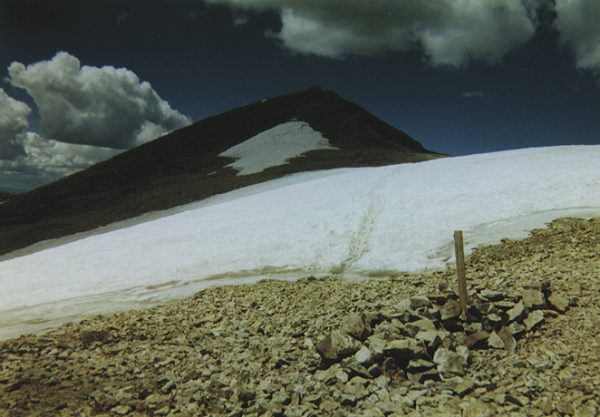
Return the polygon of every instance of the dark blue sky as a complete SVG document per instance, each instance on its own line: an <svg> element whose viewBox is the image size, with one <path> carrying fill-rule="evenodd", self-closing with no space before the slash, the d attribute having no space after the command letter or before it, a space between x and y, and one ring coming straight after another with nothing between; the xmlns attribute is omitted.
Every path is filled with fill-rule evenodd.
<svg viewBox="0 0 600 417"><path fill-rule="evenodd" d="M278 10L233 12L227 5L208 5L194 0L117 1L29 0L0 0L0 63L3 78L10 63L16 60L26 65L51 58L60 50L78 57L82 65L125 67L150 83L156 92L176 110L196 120L267 97L313 86L329 89L361 105L384 120L406 132L430 149L459 155L514 148L549 145L600 143L600 87L593 71L577 69L573 50L561 45L558 32L552 27L553 14L547 11L533 38L511 49L497 64L474 59L461 68L431 65L422 50L384 52L375 56L349 56L338 58L301 54L283 46L281 41L265 35L268 31L276 34L283 27ZM21 90L3 82L2 88L13 98L27 102L34 111L30 121L33 129L37 126L34 102ZM242 17L243 24L233 25L234 19Z"/></svg>

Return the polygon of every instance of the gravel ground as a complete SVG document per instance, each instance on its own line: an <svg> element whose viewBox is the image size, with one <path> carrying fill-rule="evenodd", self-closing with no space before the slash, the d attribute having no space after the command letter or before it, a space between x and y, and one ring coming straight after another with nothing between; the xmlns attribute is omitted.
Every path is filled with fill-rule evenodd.
<svg viewBox="0 0 600 417"><path fill-rule="evenodd" d="M189 298L145 310L95 317L43 333L0 342L0 416L80 416L103 415L158 416L442 416L597 416L600 411L600 276L600 218L590 219L562 219L520 241L505 240L500 244L478 248L467 260L468 285L472 311L467 315L452 312L456 297L451 291L455 281L453 270L393 276L358 282L309 278L294 283L266 281L250 286L233 286L207 289ZM430 340L420 336L435 333Z"/></svg>

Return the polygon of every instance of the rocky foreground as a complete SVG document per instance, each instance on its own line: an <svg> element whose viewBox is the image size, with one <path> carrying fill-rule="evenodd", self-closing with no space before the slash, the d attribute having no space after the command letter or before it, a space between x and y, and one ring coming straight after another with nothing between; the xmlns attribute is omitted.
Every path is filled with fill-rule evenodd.
<svg viewBox="0 0 600 417"><path fill-rule="evenodd" d="M0 342L0 416L80 416L103 415L158 416L395 416L598 416L600 407L600 218L590 220L563 219L533 233L528 239L479 248L467 260L470 307L466 315L458 306L452 270L389 277L361 282L308 278L295 283L267 281L251 286L220 287L203 291L190 298L146 310L92 318L39 335Z"/></svg>

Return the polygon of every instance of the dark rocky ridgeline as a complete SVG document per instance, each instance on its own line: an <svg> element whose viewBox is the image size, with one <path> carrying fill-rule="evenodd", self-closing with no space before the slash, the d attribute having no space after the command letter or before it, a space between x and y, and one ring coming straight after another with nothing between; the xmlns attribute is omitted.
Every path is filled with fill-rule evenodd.
<svg viewBox="0 0 600 417"><path fill-rule="evenodd" d="M0 206L0 255L45 240L88 230L156 210L166 209L206 198L211 196L297 172L345 167L376 166L426 160L442 156L428 150L411 137L370 114L362 108L339 97L334 92L313 89L254 103L198 122L91 167L85 170L20 196ZM232 159L217 156L222 152L266 130L293 119L306 122L314 129L322 133L338 150L310 151L306 156L293 159L289 163L251 175L237 176L237 171L225 167Z"/></svg>
<svg viewBox="0 0 600 417"><path fill-rule="evenodd" d="M600 326L600 218L591 220L568 219L555 222L547 229L535 231L530 238L477 249L466 261L471 309L462 316L453 291L456 273L452 270L396 276L359 282L309 278L296 282L265 281L251 286L220 287L202 291L191 298L144 310L91 318L38 335L0 342L0 416L285 416L511 416L596 417L600 409L600 340L597 333Z"/></svg>
<svg viewBox="0 0 600 417"><path fill-rule="evenodd" d="M14 197L14 195L8 193L0 192L0 203L6 202L7 201Z"/></svg>

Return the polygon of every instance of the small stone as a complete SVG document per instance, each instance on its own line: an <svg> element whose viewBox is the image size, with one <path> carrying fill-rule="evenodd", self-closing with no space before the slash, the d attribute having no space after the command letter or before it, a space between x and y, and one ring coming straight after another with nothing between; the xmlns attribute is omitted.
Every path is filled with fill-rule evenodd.
<svg viewBox="0 0 600 417"><path fill-rule="evenodd" d="M374 359L373 355L371 351L368 347L364 346L362 346L360 350L355 354L355 358L358 363L365 366L368 366L373 363Z"/></svg>
<svg viewBox="0 0 600 417"><path fill-rule="evenodd" d="M515 350L516 346L516 341L513 336L511 329L508 327L504 327L497 333L504 345L504 350L508 352L512 352Z"/></svg>
<svg viewBox="0 0 600 417"><path fill-rule="evenodd" d="M462 416L465 417L488 417L497 416L496 411L494 407L490 404L485 403L477 401L477 402L467 404L464 408Z"/></svg>
<svg viewBox="0 0 600 417"><path fill-rule="evenodd" d="M581 405L575 408L575 410L574 417L597 417L598 413L597 407L595 406L590 402L589 403Z"/></svg>
<svg viewBox="0 0 600 417"><path fill-rule="evenodd" d="M515 306L515 303L511 302L512 301L502 300L504 301L499 301L494 303L494 307L495 307L498 309L505 311L509 310Z"/></svg>
<svg viewBox="0 0 600 417"><path fill-rule="evenodd" d="M541 291L537 290L524 290L522 294L522 299L524 306L528 309L532 310L544 308L546 304L544 295Z"/></svg>
<svg viewBox="0 0 600 417"><path fill-rule="evenodd" d="M481 330L483 331L476 332L469 335L465 338L464 343L467 347L471 348L476 347L489 338L489 333L485 331Z"/></svg>
<svg viewBox="0 0 600 417"><path fill-rule="evenodd" d="M372 354L374 359L377 360L382 357L386 342L385 340L377 336L372 336L368 339L369 349Z"/></svg>
<svg viewBox="0 0 600 417"><path fill-rule="evenodd" d="M149 404L157 404L162 402L166 400L166 397L162 395L158 394L151 394L145 398L145 402Z"/></svg>
<svg viewBox="0 0 600 417"><path fill-rule="evenodd" d="M91 330L87 331L81 331L80 335L80 339L84 346L88 346L95 342L105 343L108 340L109 334L107 331L101 330Z"/></svg>
<svg viewBox="0 0 600 417"><path fill-rule="evenodd" d="M450 332L444 331L420 331L415 337L416 340L424 343L428 349L436 349L441 345L443 340L447 338Z"/></svg>
<svg viewBox="0 0 600 417"><path fill-rule="evenodd" d="M112 412L118 415L125 415L129 413L132 410L130 406L126 405L120 405L111 409Z"/></svg>
<svg viewBox="0 0 600 417"><path fill-rule="evenodd" d="M522 335L526 330L525 326L519 323L515 322L509 325L508 328L514 337L518 337Z"/></svg>
<svg viewBox="0 0 600 417"><path fill-rule="evenodd" d="M527 330L532 330L544 320L544 312L540 310L536 310L532 312L531 312L524 321L525 327L526 325Z"/></svg>
<svg viewBox="0 0 600 417"><path fill-rule="evenodd" d="M526 312L525 307L522 301L518 302L520 303L515 304L513 308L509 309L506 313L507 313L509 322L511 323L513 322L522 320L525 316Z"/></svg>
<svg viewBox="0 0 600 417"><path fill-rule="evenodd" d="M384 350L384 354L400 357L407 358L412 358L417 357L422 354L424 350L421 344L417 340L413 339L402 339L398 340L394 340L386 343Z"/></svg>
<svg viewBox="0 0 600 417"><path fill-rule="evenodd" d="M557 405L557 411L564 415L567 414L572 416L575 412L574 408L572 403L568 401L559 401Z"/></svg>
<svg viewBox="0 0 600 417"><path fill-rule="evenodd" d="M320 410L326 413L330 413L340 408L340 404L334 401L330 400L326 400L322 402L321 402L319 406Z"/></svg>
<svg viewBox="0 0 600 417"><path fill-rule="evenodd" d="M416 360L410 360L407 367L407 371L410 372L414 373L421 372L431 369L435 367L434 363L426 360L420 359Z"/></svg>
<svg viewBox="0 0 600 417"><path fill-rule="evenodd" d="M492 332L489 337L487 341L488 346L497 349L504 349L504 342L496 332Z"/></svg>
<svg viewBox="0 0 600 417"><path fill-rule="evenodd" d="M496 326L502 323L502 319L498 314L492 313L487 316L488 321L493 325Z"/></svg>
<svg viewBox="0 0 600 417"><path fill-rule="evenodd" d="M433 361L437 365L437 369L440 373L445 374L464 375L464 367L466 363L462 355L444 348L439 348L434 355Z"/></svg>
<svg viewBox="0 0 600 417"><path fill-rule="evenodd" d="M351 336L359 340L365 340L372 332L370 324L366 322L365 315L363 314L356 313L349 316L344 326L344 330Z"/></svg>
<svg viewBox="0 0 600 417"><path fill-rule="evenodd" d="M418 331L432 331L436 330L435 324L432 320L424 318L419 320L418 320L409 324L410 327L414 327Z"/></svg>
<svg viewBox="0 0 600 417"><path fill-rule="evenodd" d="M326 364L334 362L351 355L358 351L357 342L347 335L339 331L334 331L319 342L316 346L317 351L321 357L323 363Z"/></svg>
<svg viewBox="0 0 600 417"><path fill-rule="evenodd" d="M170 410L169 406L165 406L155 411L153 415L156 416L165 416L169 414Z"/></svg>
<svg viewBox="0 0 600 417"><path fill-rule="evenodd" d="M461 310L459 303L453 299L449 299L443 306L440 311L441 315L441 320L445 321L460 316Z"/></svg>
<svg viewBox="0 0 600 417"><path fill-rule="evenodd" d="M482 291L481 291L479 295L483 298L489 301L498 301L504 299L505 295L504 293L497 291L486 289Z"/></svg>
<svg viewBox="0 0 600 417"><path fill-rule="evenodd" d="M410 309L415 310L422 307L426 307L431 305L431 301L428 297L420 295L418 295L410 297Z"/></svg>
<svg viewBox="0 0 600 417"><path fill-rule="evenodd" d="M426 395L427 395L428 391L426 390L411 390L406 393L406 395L401 396L403 397L398 398L398 401L409 406L414 407L416 401L420 398Z"/></svg>
<svg viewBox="0 0 600 417"><path fill-rule="evenodd" d="M396 307L398 311L403 312L405 312L410 311L411 307L411 303L410 299L406 298L406 299L401 300Z"/></svg>
<svg viewBox="0 0 600 417"><path fill-rule="evenodd" d="M474 385L471 381L465 380L463 380L456 385L455 385L453 389L454 393L455 393L460 396L463 397L474 389Z"/></svg>
<svg viewBox="0 0 600 417"><path fill-rule="evenodd" d="M569 305L569 300L557 294L551 294L547 299L549 306L554 310L559 312L560 313L564 313L567 309Z"/></svg>

